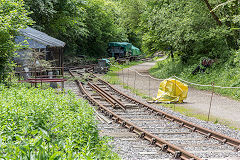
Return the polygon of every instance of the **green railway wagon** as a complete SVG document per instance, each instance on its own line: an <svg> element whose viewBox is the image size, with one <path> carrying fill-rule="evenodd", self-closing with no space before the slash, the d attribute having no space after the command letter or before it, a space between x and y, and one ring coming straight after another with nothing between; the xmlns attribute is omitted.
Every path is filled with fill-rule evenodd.
<svg viewBox="0 0 240 160"><path fill-rule="evenodd" d="M131 51L132 49L131 56L137 56L141 55L141 53L140 49L132 45Z"/></svg>
<svg viewBox="0 0 240 160"><path fill-rule="evenodd" d="M132 57L136 57L140 55L141 53L140 49L139 49L131 44L132 43L124 42L109 42L108 47L108 51L107 49L109 57L121 58L130 57L130 58Z"/></svg>

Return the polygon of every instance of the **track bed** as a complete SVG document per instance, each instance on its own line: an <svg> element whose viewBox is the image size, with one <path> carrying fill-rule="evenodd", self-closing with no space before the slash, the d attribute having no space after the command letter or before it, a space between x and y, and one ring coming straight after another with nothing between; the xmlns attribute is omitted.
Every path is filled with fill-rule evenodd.
<svg viewBox="0 0 240 160"><path fill-rule="evenodd" d="M104 81L97 79L92 75L93 81L90 80L84 84L77 81L78 86L83 97L88 99L92 104L98 107L98 117L100 120L99 127L102 136L108 136L113 137L113 141L111 143L115 146L114 150L121 155L125 159L162 159L166 158L185 159L204 159L215 158L219 159L222 158L235 159L240 158L239 147L240 141L201 127L176 117L132 98L118 90L114 88L109 84ZM75 69L70 72L75 78L83 75L84 69Z"/></svg>

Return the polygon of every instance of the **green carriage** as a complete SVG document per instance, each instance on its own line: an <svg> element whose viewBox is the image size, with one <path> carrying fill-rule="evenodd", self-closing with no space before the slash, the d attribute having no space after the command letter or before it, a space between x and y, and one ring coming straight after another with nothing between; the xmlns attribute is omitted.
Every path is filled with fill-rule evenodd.
<svg viewBox="0 0 240 160"><path fill-rule="evenodd" d="M110 58L111 57L115 57L116 59L119 58L131 58L136 57L140 55L141 55L141 53L140 49L139 49L131 44L132 43L124 42L110 42L108 45L108 50L107 50Z"/></svg>

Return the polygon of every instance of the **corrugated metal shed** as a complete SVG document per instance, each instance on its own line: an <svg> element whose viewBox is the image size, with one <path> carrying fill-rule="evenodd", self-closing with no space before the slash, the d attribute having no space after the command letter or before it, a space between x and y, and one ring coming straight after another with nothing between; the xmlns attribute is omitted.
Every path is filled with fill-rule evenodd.
<svg viewBox="0 0 240 160"><path fill-rule="evenodd" d="M17 36L15 40L17 43L22 42L25 40L27 40L30 48L46 48L46 46L53 47L63 47L65 46L65 42L59 40L50 36L45 33L39 31L30 27L25 28L27 29L22 29L19 31L22 36ZM38 44L39 43L41 44Z"/></svg>
<svg viewBox="0 0 240 160"><path fill-rule="evenodd" d="M37 49L46 49L46 45L44 45L40 43L39 42L29 38L27 38L23 36L16 36L15 38L15 42L19 44L20 43L23 45L29 46L30 48ZM21 43L25 41L26 41L28 42L26 43Z"/></svg>

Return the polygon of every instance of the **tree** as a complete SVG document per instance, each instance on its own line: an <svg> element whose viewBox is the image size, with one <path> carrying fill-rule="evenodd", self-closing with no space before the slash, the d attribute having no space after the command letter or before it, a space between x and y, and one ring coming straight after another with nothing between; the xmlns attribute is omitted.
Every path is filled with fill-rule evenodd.
<svg viewBox="0 0 240 160"><path fill-rule="evenodd" d="M26 8L30 11L32 11L31 17L36 21L35 28L40 30L54 37L66 42L66 52L77 52L78 48L78 43L82 40L88 36L88 31L84 23L85 16L84 5L83 1L79 0L78 1L74 0L34 0L36 1L29 0L25 0L27 6Z"/></svg>
<svg viewBox="0 0 240 160"><path fill-rule="evenodd" d="M226 26L219 26L216 24L204 2L205 1L192 0L194 1L177 1L179 0L167 1L162 0L158 1L156 0L154 1L148 2L148 8L143 15L143 24L144 24L142 28L144 33L143 40L143 48L147 51L155 51L159 49L164 49L166 50L171 47L181 55L182 61L186 63L192 57L198 58L203 56L207 56L213 58L223 58L229 55L225 52L229 49L226 43L226 35L230 35L230 31L228 31Z"/></svg>
<svg viewBox="0 0 240 160"><path fill-rule="evenodd" d="M143 33L140 26L141 26L141 18L142 14L145 10L147 8L146 4L146 0L121 0L119 1L119 5L121 12L121 16L119 17L121 21L121 22L126 30L129 42L138 47L141 48L142 44L142 37Z"/></svg>
<svg viewBox="0 0 240 160"><path fill-rule="evenodd" d="M214 12L211 6L208 1L209 0L204 0L204 1L208 8L212 16L215 20L217 23L217 24L221 26L222 24L222 23L219 19L218 17Z"/></svg>
<svg viewBox="0 0 240 160"><path fill-rule="evenodd" d="M239 0L221 0L221 1L220 5L219 2L214 4L215 6L215 8L211 10L211 13L216 12L220 15L221 23L222 24L226 25L231 32L231 34L226 37L227 42L229 47L232 49L239 49L238 41L240 38L240 23L239 19L240 13L239 15L240 8L239 4L240 4Z"/></svg>
<svg viewBox="0 0 240 160"><path fill-rule="evenodd" d="M1 0L0 11L0 83L4 82L6 79L9 71L11 71L13 64L12 60L15 52L16 50L19 46L16 45L14 41L14 37L18 32L19 29L23 28L27 25L32 23L31 19L28 17L29 13L25 10L23 1L21 0Z"/></svg>
<svg viewBox="0 0 240 160"><path fill-rule="evenodd" d="M84 1L78 0L38 0L34 1L30 0L25 0L28 6L28 10L34 13L30 16L36 21L36 25L34 27L39 29L54 37L66 42L66 53L71 55L71 53L76 55L81 54L97 57L106 55L106 51L107 45L109 41L117 41L126 40L126 36L124 30L118 22L117 17L119 15L117 6L112 1L108 0L88 0Z"/></svg>
<svg viewBox="0 0 240 160"><path fill-rule="evenodd" d="M126 32L121 23L119 23L118 18L119 18L121 13L119 12L118 7L116 4L110 1L106 0L90 0L92 1L88 1L86 9L87 17L86 15L86 20L84 21L88 29L89 33L89 34L86 40L82 42L82 48L86 50L84 52L91 56L106 56L107 52L106 51L108 42L115 41L127 41L126 35L125 32Z"/></svg>

